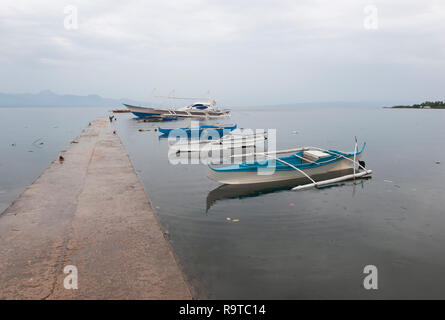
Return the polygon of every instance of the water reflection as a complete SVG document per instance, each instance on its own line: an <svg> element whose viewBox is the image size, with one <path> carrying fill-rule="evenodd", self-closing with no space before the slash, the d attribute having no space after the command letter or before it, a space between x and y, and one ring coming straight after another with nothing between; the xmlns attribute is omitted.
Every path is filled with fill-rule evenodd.
<svg viewBox="0 0 445 320"><path fill-rule="evenodd" d="M167 158L169 145L167 140L158 140L158 133L152 130L161 124L126 121L114 122L152 203L159 208L156 213L163 228L169 232L169 239L187 278L193 282L197 297L207 297L215 299L326 299L443 298L445 258L442 253L445 241L444 188L445 171L442 166L432 163L431 158L440 160L445 158L443 144L445 113L437 111L427 112L381 109L275 108L268 111L252 109L234 112L231 120L243 127L266 128L277 128L277 149L288 149L303 145L315 145L342 150L350 150L352 140L347 138L358 134L370 142L364 160L374 171L372 180L343 183L329 189L288 192L293 185L219 186L206 177L206 168L202 165L171 165ZM363 268L367 263L379 266L384 285L373 293L363 289ZM189 119L164 125L170 127L187 127ZM418 158L411 162L414 144L417 154L427 154L432 156ZM241 219L238 223L228 223L226 217ZM206 217L205 202L210 210ZM138 129L152 131L142 133Z"/></svg>
<svg viewBox="0 0 445 320"><path fill-rule="evenodd" d="M261 196L261 195L283 191L291 190L293 187L312 182L305 178L300 178L291 180L269 183L248 184L240 185L222 185L210 191L207 196L206 201L206 214L217 201L229 199L241 199ZM318 190L327 189L335 187L348 186L353 186L352 192L354 197L357 186L364 190L365 181L372 178L370 175L357 180L354 184L354 181L344 181L328 185L318 188ZM318 181L335 178L352 173L352 169L344 170L331 173L313 176L314 180ZM297 192L306 192L304 191L294 191Z"/></svg>

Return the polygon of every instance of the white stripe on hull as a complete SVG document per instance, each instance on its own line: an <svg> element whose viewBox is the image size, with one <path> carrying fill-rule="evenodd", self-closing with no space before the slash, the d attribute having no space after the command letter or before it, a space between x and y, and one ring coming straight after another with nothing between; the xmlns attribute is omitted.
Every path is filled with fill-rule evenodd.
<svg viewBox="0 0 445 320"><path fill-rule="evenodd" d="M213 180L225 184L252 184L259 183L276 182L297 179L306 177L302 173L294 169L288 170L277 170L273 172L273 168L268 169L273 174L260 174L256 171L239 171L221 172L215 171L208 167L208 177ZM352 168L352 162L346 159L343 159L330 164L303 170L307 175L312 176L319 175ZM269 173L265 169L262 173Z"/></svg>

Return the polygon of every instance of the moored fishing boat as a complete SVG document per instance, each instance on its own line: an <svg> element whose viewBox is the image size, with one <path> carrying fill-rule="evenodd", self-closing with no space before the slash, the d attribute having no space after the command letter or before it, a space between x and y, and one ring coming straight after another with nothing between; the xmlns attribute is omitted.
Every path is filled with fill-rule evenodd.
<svg viewBox="0 0 445 320"><path fill-rule="evenodd" d="M311 183L295 187L294 190L299 190L312 187L317 187L336 182L351 179L360 178L373 172L364 168L364 163L358 161L362 154L366 144L366 142L360 151L355 148L354 152L348 153L332 150L327 150L315 147L308 147L270 152L256 153L251 155L264 157L264 161L255 161L249 162L217 168L209 166L208 173L208 178L224 184L249 184L275 182L305 178ZM333 172L351 169L352 166L354 173L332 179L320 181L316 181L311 177ZM289 156L278 158L276 154L290 154Z"/></svg>
<svg viewBox="0 0 445 320"><path fill-rule="evenodd" d="M136 116L140 118L147 118L167 116L171 116L183 118L204 118L209 119L226 117L230 116L230 111L225 109L215 108L216 102L212 101L213 102L197 102L193 104L179 109L167 108L167 109L147 107L135 106L127 104L124 104L128 109L131 112Z"/></svg>
<svg viewBox="0 0 445 320"><path fill-rule="evenodd" d="M253 134L249 135L237 134L230 134L226 135L219 139L211 140L192 140L184 142L180 141L171 145L170 150L177 152L191 152L214 151L242 148L254 147L258 144L264 143L265 140L267 140L267 134L263 133L261 134Z"/></svg>
<svg viewBox="0 0 445 320"><path fill-rule="evenodd" d="M200 137L203 132L206 131L210 134L218 133L219 138L234 130L238 127L235 123L234 125L202 125L198 127L174 128L163 128L159 127L158 130L162 135L167 136L172 132L179 135L183 133L186 133L188 137Z"/></svg>

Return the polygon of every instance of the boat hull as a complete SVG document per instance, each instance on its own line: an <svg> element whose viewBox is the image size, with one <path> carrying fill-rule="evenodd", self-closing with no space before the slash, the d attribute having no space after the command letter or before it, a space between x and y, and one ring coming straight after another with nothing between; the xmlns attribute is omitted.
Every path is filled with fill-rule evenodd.
<svg viewBox="0 0 445 320"><path fill-rule="evenodd" d="M174 135L180 135L185 132L189 138L193 136L200 137L204 130L214 137L216 133L220 137L224 136L237 128L236 124L232 126L218 127L211 125L206 125L195 128L177 128L173 129L167 128L163 128L159 127L158 130L162 135L167 136L173 132Z"/></svg>
<svg viewBox="0 0 445 320"><path fill-rule="evenodd" d="M310 182L304 174L291 168L288 170L275 170L272 168L263 168L259 171L256 170L252 171L240 171L224 172L216 171L210 167L208 167L208 177L213 180L223 184L250 184L276 182L305 178ZM302 170L308 175L313 176L320 175L345 170L352 168L352 162L346 159L342 159L325 165L310 168Z"/></svg>
<svg viewBox="0 0 445 320"><path fill-rule="evenodd" d="M219 118L231 116L229 111L209 110L202 110L182 111L170 109L161 109L146 107L141 107L124 104L128 109L132 113L136 116L140 118L149 118L158 116L175 116L185 118Z"/></svg>
<svg viewBox="0 0 445 320"><path fill-rule="evenodd" d="M207 142L203 143L202 141L186 143L185 144L181 143L173 144L170 148L178 152L201 152L218 151L222 150L244 148L251 147L255 147L257 144L262 143L264 144L265 138L263 135L258 137L249 139L238 139L223 141L225 142L220 141L212 142L211 140Z"/></svg>

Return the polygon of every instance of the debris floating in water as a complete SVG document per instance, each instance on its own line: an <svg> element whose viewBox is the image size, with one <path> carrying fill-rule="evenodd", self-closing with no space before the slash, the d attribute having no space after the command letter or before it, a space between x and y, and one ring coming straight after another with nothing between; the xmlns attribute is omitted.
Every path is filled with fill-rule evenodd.
<svg viewBox="0 0 445 320"><path fill-rule="evenodd" d="M292 131L292 134L296 134L300 133L296 130Z"/></svg>
<svg viewBox="0 0 445 320"><path fill-rule="evenodd" d="M241 220L237 219L233 219L232 222L239 222Z"/></svg>
<svg viewBox="0 0 445 320"><path fill-rule="evenodd" d="M289 206L295 206L295 204L294 203L290 203Z"/></svg>
<svg viewBox="0 0 445 320"><path fill-rule="evenodd" d="M38 139L32 142L32 145L38 148L40 148L38 147L44 144L44 142L40 141L43 139L41 138Z"/></svg>
<svg viewBox="0 0 445 320"><path fill-rule="evenodd" d="M229 217L226 218L227 221L231 221L231 218Z"/></svg>
<svg viewBox="0 0 445 320"><path fill-rule="evenodd" d="M437 164L438 164L442 163L439 161L434 162Z"/></svg>
<svg viewBox="0 0 445 320"><path fill-rule="evenodd" d="M394 181L388 180L384 180L384 182L391 183Z"/></svg>

